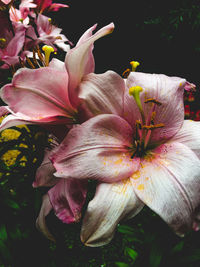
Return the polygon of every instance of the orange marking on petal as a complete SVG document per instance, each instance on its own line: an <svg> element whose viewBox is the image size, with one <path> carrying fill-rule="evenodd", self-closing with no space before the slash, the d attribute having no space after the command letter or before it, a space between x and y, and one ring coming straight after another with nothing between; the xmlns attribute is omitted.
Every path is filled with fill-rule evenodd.
<svg viewBox="0 0 200 267"><path fill-rule="evenodd" d="M120 158L113 163L117 165L120 164L121 164L123 160Z"/></svg>
<svg viewBox="0 0 200 267"><path fill-rule="evenodd" d="M139 179L141 175L140 172L141 171L137 171L130 177L133 178L135 180Z"/></svg>
<svg viewBox="0 0 200 267"><path fill-rule="evenodd" d="M140 190L144 190L144 184L139 184L141 185L138 185L137 189Z"/></svg>

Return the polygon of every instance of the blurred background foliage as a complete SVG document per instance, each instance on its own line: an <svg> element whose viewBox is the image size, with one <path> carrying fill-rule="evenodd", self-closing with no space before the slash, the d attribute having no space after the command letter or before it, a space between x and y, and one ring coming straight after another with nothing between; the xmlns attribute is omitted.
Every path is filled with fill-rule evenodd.
<svg viewBox="0 0 200 267"><path fill-rule="evenodd" d="M48 144L47 132L38 126L22 126L2 131L0 137L0 267L20 267L24 266L33 267L56 267L73 266L88 267L93 266L98 267L111 266L126 267L130 266L147 267L167 266L200 267L200 232L190 232L183 238L177 237L159 217L146 207L133 219L119 224L114 238L110 244L97 248L85 247L80 241L79 235L81 223L69 225L62 224L52 212L47 218L47 225L56 238L57 242L53 243L45 238L35 227L35 221L39 213L42 195L48 190L44 188L33 189L32 184L36 170L43 158L44 147ZM183 77L197 85L197 92L190 94L185 94L185 117L199 120L200 115L199 96L200 22L200 8L199 1L190 0L174 1L159 1L155 0L125 1L121 2L111 1L66 1L58 1L69 4L71 8L61 10L57 13L50 14L56 24L61 27L68 38L75 44L84 31L98 21L100 27L114 21L116 28L112 35L104 38L95 43L96 72L99 73L111 69L121 74L128 67L131 60L138 60L141 64L137 71L163 73L170 75ZM91 181L88 196L84 210L95 189L95 184ZM2 73L7 79L5 83L9 81L8 73ZM65 57L60 51L57 58Z"/></svg>

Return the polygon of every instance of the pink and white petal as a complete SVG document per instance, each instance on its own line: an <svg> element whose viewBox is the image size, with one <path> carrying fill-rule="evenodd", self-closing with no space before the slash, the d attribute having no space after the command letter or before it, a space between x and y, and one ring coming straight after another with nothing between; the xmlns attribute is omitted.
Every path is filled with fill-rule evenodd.
<svg viewBox="0 0 200 267"><path fill-rule="evenodd" d="M93 47L93 43L100 38L112 32L114 28L114 24L110 22L110 24L102 28L93 35L92 36L92 32L96 27L96 25L95 25L87 31L79 41L77 46L74 48L68 51L68 52L65 59L66 68L68 72L69 76L69 96L70 100L76 108L78 101L77 95L78 96L77 88L81 81L84 75L86 75L92 72L94 72L94 60L92 52Z"/></svg>
<svg viewBox="0 0 200 267"><path fill-rule="evenodd" d="M196 154L200 159L200 123L199 121L185 120L181 128L180 129L173 138L168 141L169 142L178 142L182 143L187 146L196 153Z"/></svg>
<svg viewBox="0 0 200 267"><path fill-rule="evenodd" d="M131 153L130 149L132 140L132 127L123 119L117 115L107 114L99 115L72 129L64 140L55 151L51 154L50 158L57 171L54 175L58 177L82 179L95 179L112 183L130 177L133 172L136 171L139 165L139 158L131 159Z"/></svg>
<svg viewBox="0 0 200 267"><path fill-rule="evenodd" d="M7 115L9 113L10 113L9 107L7 106L0 106L0 117Z"/></svg>
<svg viewBox="0 0 200 267"><path fill-rule="evenodd" d="M81 110L85 110L84 111L86 118L89 118L103 113L107 114L111 113L112 114L116 114L122 117L123 111L123 98L124 94L125 86L124 80L116 73L112 71L108 71L103 74L97 74L91 73L85 76L82 81L79 88L80 91L79 96L80 99L83 100L81 106Z"/></svg>
<svg viewBox="0 0 200 267"><path fill-rule="evenodd" d="M52 241L55 241L55 239L51 233L49 231L47 227L45 219L48 214L49 214L52 209L52 206L49 200L49 199L48 195L44 195L43 198L42 204L39 215L36 221L36 226L46 237Z"/></svg>
<svg viewBox="0 0 200 267"><path fill-rule="evenodd" d="M57 11L61 8L68 8L69 6L65 4L56 3L52 3L50 7L49 5L49 11Z"/></svg>
<svg viewBox="0 0 200 267"><path fill-rule="evenodd" d="M151 138L151 142L157 142L169 139L178 132L182 125L184 120L184 110L183 99L184 87L186 83L186 80L181 78L175 77L169 77L165 75L161 74L149 74L137 72L132 72L128 77L126 84L126 88L124 106L125 118L134 126L136 120L141 120L141 116L137 106L133 97L129 95L129 88L133 86L141 86L143 90L140 95L140 97L143 108L147 122L145 123L149 123L152 111L154 111L156 115L155 114L154 124L158 124L163 123L165 127L152 130ZM152 103L144 103L144 101L151 98L154 98L162 104L157 106L156 104L154 108Z"/></svg>
<svg viewBox="0 0 200 267"><path fill-rule="evenodd" d="M49 66L51 68L53 68L58 70L62 72L67 72L65 66L64 62L56 58L54 58L50 61Z"/></svg>
<svg viewBox="0 0 200 267"><path fill-rule="evenodd" d="M48 187L53 186L57 183L58 183L60 179L54 176L55 169L52 164L50 160L49 161L49 156L51 152L52 151L48 150L45 153L45 155L43 161L37 170L35 176L35 180L32 185L34 188L43 186L47 186Z"/></svg>
<svg viewBox="0 0 200 267"><path fill-rule="evenodd" d="M81 239L83 243L87 246L96 247L104 245L110 242L114 235L114 233L118 223L123 219L126 219L126 216L132 214L132 217L136 215L143 207L144 205L138 198L134 192L130 179L129 179L116 183L110 184L104 183L100 183L97 187L95 195L92 201L89 202L87 210L85 215L83 221L81 232Z"/></svg>
<svg viewBox="0 0 200 267"><path fill-rule="evenodd" d="M47 130L52 128L48 126L51 125L53 125L51 126L62 124L71 124L71 122L70 118L53 116L54 117L48 117L44 118L38 117L40 118L32 118L32 120L31 120L26 116L25 116L22 114L18 113L18 116L11 114L4 118L0 125L0 131L14 126L26 124L40 124L46 128ZM56 128L55 131L56 133Z"/></svg>
<svg viewBox="0 0 200 267"><path fill-rule="evenodd" d="M33 124L32 122L26 121L22 119L21 118L14 115L8 115L8 116L4 118L0 125L0 131L2 131L8 128L19 125L28 124Z"/></svg>
<svg viewBox="0 0 200 267"><path fill-rule="evenodd" d="M81 215L81 211L83 206L85 202L87 191L87 180L67 179L60 179L60 181L53 187L48 191L48 195L53 208L56 215L63 223L67 223L67 224L80 221Z"/></svg>
<svg viewBox="0 0 200 267"><path fill-rule="evenodd" d="M26 29L23 24L17 24L16 27L15 31L15 35L11 40L7 46L6 49L8 57L9 56L17 56L19 54L23 47L25 40L25 33Z"/></svg>
<svg viewBox="0 0 200 267"><path fill-rule="evenodd" d="M45 119L45 117L61 116L68 117L72 115L74 111L69 101L68 96L68 80L67 73L59 71L49 67L44 68L36 69L21 69L17 71L13 78L12 84L5 85L1 90L1 96L4 102L8 104L10 109L17 115L22 113L26 118L28 120L32 120Z"/></svg>
<svg viewBox="0 0 200 267"><path fill-rule="evenodd" d="M174 142L174 143L165 144L160 146L153 151L153 157L149 156L141 162L141 168L131 177L131 181L134 187L135 192L140 199L163 219L178 235L182 235L191 229L194 217L194 212L200 203L200 161L193 151L183 144Z"/></svg>

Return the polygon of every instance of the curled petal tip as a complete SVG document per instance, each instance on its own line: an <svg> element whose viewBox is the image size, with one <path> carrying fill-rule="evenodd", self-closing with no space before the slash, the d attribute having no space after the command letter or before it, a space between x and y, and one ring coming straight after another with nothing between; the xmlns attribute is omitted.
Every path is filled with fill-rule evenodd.
<svg viewBox="0 0 200 267"><path fill-rule="evenodd" d="M195 92L196 90L196 85L192 83L188 82L187 81L184 87L184 88L186 91Z"/></svg>

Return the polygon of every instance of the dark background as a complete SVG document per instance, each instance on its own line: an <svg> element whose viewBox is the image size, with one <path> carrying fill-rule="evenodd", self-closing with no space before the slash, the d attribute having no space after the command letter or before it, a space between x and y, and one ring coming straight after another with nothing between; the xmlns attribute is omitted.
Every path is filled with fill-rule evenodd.
<svg viewBox="0 0 200 267"><path fill-rule="evenodd" d="M120 74L128 67L131 60L136 60L140 62L140 66L137 71L153 73L164 73L171 76L180 76L198 84L199 80L200 41L200 14L199 1L189 0L173 1L143 0L137 1L133 0L115 1L111 0L95 1L88 0L82 1L74 0L62 1L62 3L67 3L70 7L67 9L63 9L56 13L52 14L58 26L62 27L64 32L69 39L75 44L84 31L96 23L98 23L98 29L112 22L116 25L113 33L95 42L95 47L94 52L96 64L96 73L100 73L110 69L114 70Z"/></svg>

